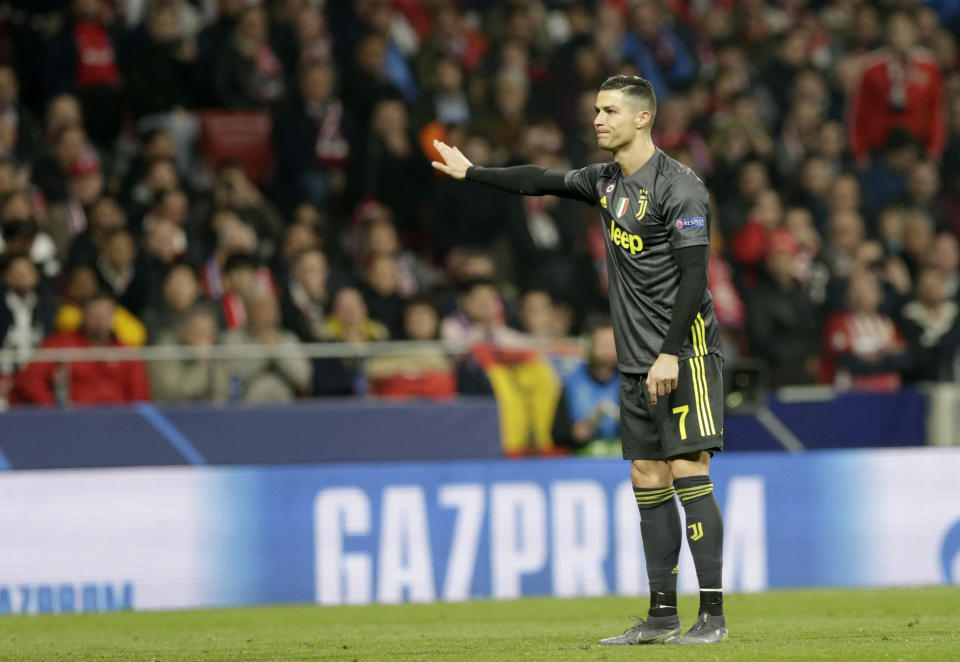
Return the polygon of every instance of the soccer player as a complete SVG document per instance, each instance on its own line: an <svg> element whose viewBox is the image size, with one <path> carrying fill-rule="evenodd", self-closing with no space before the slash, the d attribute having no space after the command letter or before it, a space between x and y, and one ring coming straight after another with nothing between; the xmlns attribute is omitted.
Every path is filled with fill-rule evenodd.
<svg viewBox="0 0 960 662"><path fill-rule="evenodd" d="M710 203L705 186L692 170L666 155L653 144L650 131L657 111L653 85L641 77L617 75L606 80L597 93L595 127L599 147L613 154L613 161L564 172L531 165L503 168L474 167L458 149L436 140L435 145L443 160L432 167L456 179L478 182L518 194L559 196L599 205L606 239L610 302L621 380L620 396L622 456L631 461L630 474L641 516L641 529L651 594L649 614L621 635L600 640L602 646L656 643L715 643L727 638L721 588L723 524L708 469L713 452L722 450L722 358L719 331L707 285ZM701 590L698 620L682 638L676 598L678 560L684 530L693 556ZM681 525L675 492L686 512L686 525Z"/></svg>

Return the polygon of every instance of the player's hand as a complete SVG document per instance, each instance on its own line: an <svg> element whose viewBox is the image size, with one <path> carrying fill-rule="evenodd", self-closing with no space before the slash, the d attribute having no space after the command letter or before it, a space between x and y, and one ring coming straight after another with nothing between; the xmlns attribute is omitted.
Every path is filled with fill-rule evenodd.
<svg viewBox="0 0 960 662"><path fill-rule="evenodd" d="M436 169L456 179L461 180L465 179L468 168L473 165L461 152L457 147L452 147L439 140L434 140L433 144L445 162L433 161L431 165Z"/></svg>
<svg viewBox="0 0 960 662"><path fill-rule="evenodd" d="M660 354L650 369L646 381L652 404L656 404L659 396L666 395L677 388L679 372L678 356L670 354Z"/></svg>

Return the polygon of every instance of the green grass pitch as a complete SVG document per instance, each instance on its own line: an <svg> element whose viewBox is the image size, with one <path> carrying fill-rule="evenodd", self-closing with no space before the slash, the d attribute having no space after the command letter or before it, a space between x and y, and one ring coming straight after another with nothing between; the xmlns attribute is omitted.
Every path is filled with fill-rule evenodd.
<svg viewBox="0 0 960 662"><path fill-rule="evenodd" d="M354 607L293 606L183 612L0 617L0 660L41 661L133 660L151 662L230 660L270 661L331 660L350 662L471 660L500 662L509 660L590 661L620 660L775 661L811 660L960 662L960 587L900 590L792 591L726 596L730 641L708 647L661 646L605 648L594 645L595 639L620 632L629 625L627 614L645 612L644 599L528 599L510 602ZM696 618L696 598L681 599L681 619L685 628Z"/></svg>

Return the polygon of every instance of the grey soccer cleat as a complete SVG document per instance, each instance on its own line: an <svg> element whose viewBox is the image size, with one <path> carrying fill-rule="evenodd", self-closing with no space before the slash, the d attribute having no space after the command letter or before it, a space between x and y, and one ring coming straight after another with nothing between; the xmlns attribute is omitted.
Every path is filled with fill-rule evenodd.
<svg viewBox="0 0 960 662"><path fill-rule="evenodd" d="M607 646L618 645L659 644L671 642L679 638L681 631L680 622L677 615L670 616L651 616L645 620L635 616L637 623L620 635L599 640L597 644Z"/></svg>
<svg viewBox="0 0 960 662"><path fill-rule="evenodd" d="M712 615L702 611L697 622L691 627L685 635L670 642L677 644L708 644L721 642L728 638L728 632L725 621L725 616L721 615Z"/></svg>

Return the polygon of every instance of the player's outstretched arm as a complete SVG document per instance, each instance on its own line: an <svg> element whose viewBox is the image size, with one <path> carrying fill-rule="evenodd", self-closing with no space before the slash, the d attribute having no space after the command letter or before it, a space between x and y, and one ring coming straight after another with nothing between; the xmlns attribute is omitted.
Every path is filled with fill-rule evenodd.
<svg viewBox="0 0 960 662"><path fill-rule="evenodd" d="M509 167L476 167L455 147L450 146L436 139L434 145L444 162L435 161L431 163L434 168L458 180L465 180L485 184L506 191L523 195L552 195L594 203L591 192L567 180L567 171L551 170L535 165L525 165Z"/></svg>

